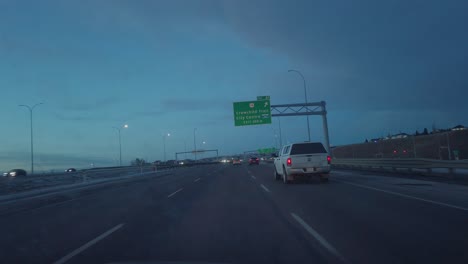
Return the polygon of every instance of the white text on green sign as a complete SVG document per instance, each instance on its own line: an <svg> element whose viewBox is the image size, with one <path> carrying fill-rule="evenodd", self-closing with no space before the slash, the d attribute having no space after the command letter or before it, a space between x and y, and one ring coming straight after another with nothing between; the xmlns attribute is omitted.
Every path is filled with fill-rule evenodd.
<svg viewBox="0 0 468 264"><path fill-rule="evenodd" d="M254 101L236 102L233 104L234 112L235 126L257 125L264 124L271 124L271 117L270 100L265 100L263 101Z"/></svg>

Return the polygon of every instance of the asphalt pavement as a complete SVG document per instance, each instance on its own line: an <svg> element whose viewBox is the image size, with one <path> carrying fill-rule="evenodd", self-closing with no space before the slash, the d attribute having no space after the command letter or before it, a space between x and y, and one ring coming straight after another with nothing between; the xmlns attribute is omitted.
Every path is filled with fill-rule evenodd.
<svg viewBox="0 0 468 264"><path fill-rule="evenodd" d="M167 175L117 183L101 188L58 195L41 200L22 201L15 210L14 204L0 210L0 262L5 263L393 263L468 263L468 187L454 184L384 176L373 173L345 171L333 171L329 183L321 183L317 180L299 182L287 185L273 179L273 168L271 164L233 166L220 164L178 169Z"/></svg>

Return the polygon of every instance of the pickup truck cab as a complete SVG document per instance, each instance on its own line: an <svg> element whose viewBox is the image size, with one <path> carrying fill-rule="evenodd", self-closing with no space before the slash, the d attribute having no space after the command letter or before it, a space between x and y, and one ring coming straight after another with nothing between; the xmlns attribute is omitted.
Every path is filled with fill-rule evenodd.
<svg viewBox="0 0 468 264"><path fill-rule="evenodd" d="M280 150L278 157L275 158L274 163L274 177L276 181L282 179L285 184L286 184L292 181L296 178L303 177L309 178L314 177L319 177L322 182L327 182L329 177L330 170L331 158L329 154L324 147L322 143L318 142L307 142L305 143L297 143L286 145Z"/></svg>

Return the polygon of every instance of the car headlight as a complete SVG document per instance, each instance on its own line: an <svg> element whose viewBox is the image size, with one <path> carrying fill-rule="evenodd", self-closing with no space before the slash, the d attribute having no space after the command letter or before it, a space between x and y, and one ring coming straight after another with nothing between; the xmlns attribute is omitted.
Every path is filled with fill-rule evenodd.
<svg viewBox="0 0 468 264"><path fill-rule="evenodd" d="M16 172L10 172L10 174L9 172L10 176L15 177L16 176Z"/></svg>

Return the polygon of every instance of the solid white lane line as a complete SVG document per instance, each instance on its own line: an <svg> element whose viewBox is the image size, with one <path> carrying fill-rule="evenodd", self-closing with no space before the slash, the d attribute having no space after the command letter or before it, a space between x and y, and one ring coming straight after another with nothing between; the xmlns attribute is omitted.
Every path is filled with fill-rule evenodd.
<svg viewBox="0 0 468 264"><path fill-rule="evenodd" d="M259 185L267 192L271 192L267 187L262 184Z"/></svg>
<svg viewBox="0 0 468 264"><path fill-rule="evenodd" d="M67 200L60 202L49 204L39 207L37 207L26 211L30 212L38 210L47 208L56 206L70 202L71 202L83 199L88 198L91 196L95 195L97 194L91 194L93 195L89 195L73 199Z"/></svg>
<svg viewBox="0 0 468 264"><path fill-rule="evenodd" d="M196 178L198 179L194 180L194 182L198 182L201 178Z"/></svg>
<svg viewBox="0 0 468 264"><path fill-rule="evenodd" d="M84 251L98 242L124 226L124 224L123 223L116 226L104 233L92 240L65 256L58 260L59 261L54 262L54 264L61 264L65 263L72 258L77 255Z"/></svg>
<svg viewBox="0 0 468 264"><path fill-rule="evenodd" d="M168 198L172 197L174 195L179 192L183 190L183 188L180 188L180 189L176 191L169 195L168 194Z"/></svg>
<svg viewBox="0 0 468 264"><path fill-rule="evenodd" d="M311 227L301 218L297 215L293 213L291 213L291 215L306 231L310 234L324 247L337 258L344 262L346 262L345 260L337 250L323 237Z"/></svg>
<svg viewBox="0 0 468 264"><path fill-rule="evenodd" d="M452 208L461 210L468 211L468 208L466 208L449 204L441 202L425 199L413 196L400 193L381 189L368 186L349 182L340 180L335 180L335 181L363 188L371 190L378 191L385 193L394 195L406 198L408 198L425 202L430 203L437 205L444 206Z"/></svg>
<svg viewBox="0 0 468 264"><path fill-rule="evenodd" d="M255 180L257 178L255 176L251 175L251 178Z"/></svg>

